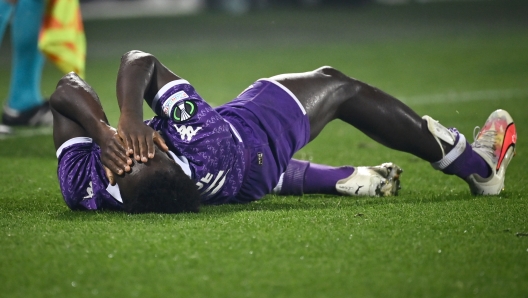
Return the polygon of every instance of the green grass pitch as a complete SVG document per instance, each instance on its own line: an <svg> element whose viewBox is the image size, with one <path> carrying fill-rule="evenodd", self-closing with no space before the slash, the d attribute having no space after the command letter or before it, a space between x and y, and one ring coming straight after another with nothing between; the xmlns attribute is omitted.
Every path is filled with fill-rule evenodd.
<svg viewBox="0 0 528 298"><path fill-rule="evenodd" d="M522 1L481 1L460 3L414 4L406 6L364 6L347 10L267 11L239 17L210 14L193 17L99 21L87 21L88 55L87 81L98 91L113 125L119 117L114 97L116 74L120 55L131 48L154 52L171 69L194 84L204 98L216 105L230 100L254 80L284 72L300 72L328 64L402 99L420 114L428 114L448 126L455 126L471 140L474 126L481 125L493 109L506 108L516 121L518 132L517 154L508 170L506 189L500 196L471 197L464 181L434 171L428 164L412 156L385 148L343 123L331 123L318 139L301 150L295 157L332 165L373 165L392 160L404 169L400 196L388 198L352 198L328 196L279 197L270 195L253 204L206 207L198 214L163 215L155 214L137 215L109 212L70 212L63 202L56 178L56 161L50 131L17 129L15 137L0 138L0 297L526 297L528 293L528 174L528 37L528 6ZM0 50L0 97L6 98L10 64L9 43L4 41ZM46 65L42 86L44 94L50 95L61 74L50 65Z"/></svg>

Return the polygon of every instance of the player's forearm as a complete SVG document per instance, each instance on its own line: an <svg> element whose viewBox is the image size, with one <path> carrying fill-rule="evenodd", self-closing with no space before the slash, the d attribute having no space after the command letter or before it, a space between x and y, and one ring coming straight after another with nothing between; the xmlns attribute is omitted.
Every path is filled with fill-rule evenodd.
<svg viewBox="0 0 528 298"><path fill-rule="evenodd" d="M111 129L98 97L88 84L87 84L73 72L64 76L59 82L56 89L50 98L50 103L53 109L63 116L68 118L79 124L86 132L88 137L91 137L95 142L99 144L102 135L109 132Z"/></svg>
<svg viewBox="0 0 528 298"><path fill-rule="evenodd" d="M142 120L142 106L143 98L150 106L159 89L169 82L179 79L181 79L166 67L155 57L148 53L135 50L125 53L122 57L120 67L118 74L116 90L117 92L117 99L121 110L121 114L130 119Z"/></svg>
<svg viewBox="0 0 528 298"><path fill-rule="evenodd" d="M159 134L150 127L143 123L143 99L150 105L159 89L169 80L174 80L176 76L161 64L155 57L150 54L139 51L131 51L123 55L119 69L116 88L117 98L121 113L118 125L118 134L124 142L127 156L132 156L138 161L147 162L149 158L154 158L155 146L156 145L165 152L168 148Z"/></svg>
<svg viewBox="0 0 528 298"><path fill-rule="evenodd" d="M143 99L149 97L155 76L155 59L152 55L138 51L130 51L122 56L119 70L117 80L116 90L118 102L122 116L139 121L143 121Z"/></svg>

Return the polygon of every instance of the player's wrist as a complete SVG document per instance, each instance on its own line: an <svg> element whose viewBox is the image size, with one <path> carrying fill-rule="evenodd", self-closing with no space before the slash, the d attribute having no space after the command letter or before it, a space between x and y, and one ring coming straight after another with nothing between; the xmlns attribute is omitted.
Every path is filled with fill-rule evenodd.
<svg viewBox="0 0 528 298"><path fill-rule="evenodd" d="M137 113L136 111L130 112L132 111L122 111L119 120L119 126L125 125L129 125L134 124L143 123L143 117L142 113Z"/></svg>
<svg viewBox="0 0 528 298"><path fill-rule="evenodd" d="M93 125L96 130L97 131L92 134L92 138L99 146L103 146L106 144L106 140L113 137L117 134L117 130L113 127L109 125L105 122L101 120L100 120L97 125Z"/></svg>

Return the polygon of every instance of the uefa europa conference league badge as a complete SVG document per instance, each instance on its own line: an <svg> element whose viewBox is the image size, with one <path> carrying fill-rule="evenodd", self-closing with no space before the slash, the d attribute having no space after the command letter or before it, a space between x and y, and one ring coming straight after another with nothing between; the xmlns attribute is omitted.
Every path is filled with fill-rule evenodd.
<svg viewBox="0 0 528 298"><path fill-rule="evenodd" d="M194 116L197 112L197 105L192 101L188 100L184 100L190 97L182 90L172 95L163 103L162 108L163 113L168 117L170 117L176 122L183 122L189 119Z"/></svg>

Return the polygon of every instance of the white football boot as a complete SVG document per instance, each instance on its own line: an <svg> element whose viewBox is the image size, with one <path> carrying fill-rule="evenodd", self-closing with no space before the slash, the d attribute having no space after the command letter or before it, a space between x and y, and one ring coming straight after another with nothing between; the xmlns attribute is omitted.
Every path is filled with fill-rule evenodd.
<svg viewBox="0 0 528 298"><path fill-rule="evenodd" d="M503 110L496 110L491 114L471 145L474 151L483 158L492 170L490 177L484 178L476 174L470 175L467 179L471 192L476 195L498 195L504 188L504 183L506 170L511 160L515 154L515 148L517 139L516 128L512 118L509 113Z"/></svg>
<svg viewBox="0 0 528 298"><path fill-rule="evenodd" d="M370 167L355 167L353 174L346 178L339 180L336 184L336 190L343 195L356 196L388 196L397 195L397 193L400 188L400 174L404 171L399 167L392 163L385 163L381 165Z"/></svg>

